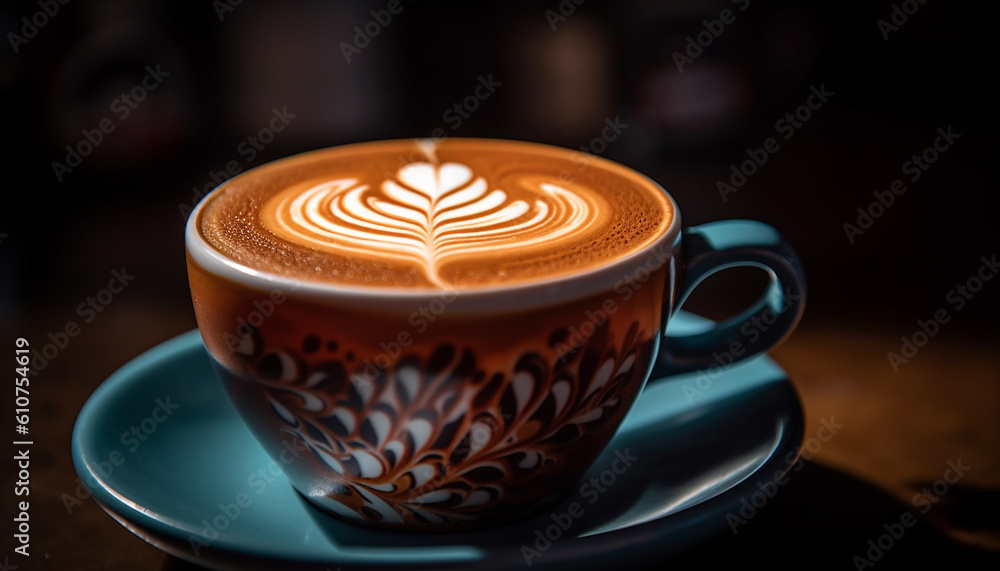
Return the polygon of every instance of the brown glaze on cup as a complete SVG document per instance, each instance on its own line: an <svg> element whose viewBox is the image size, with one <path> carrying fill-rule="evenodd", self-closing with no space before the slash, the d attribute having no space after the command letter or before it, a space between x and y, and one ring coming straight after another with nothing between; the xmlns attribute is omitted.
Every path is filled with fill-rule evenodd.
<svg viewBox="0 0 1000 571"><path fill-rule="evenodd" d="M516 311L448 311L462 293L446 292L400 311L400 302L383 311L332 295L322 301L291 289L256 289L207 271L188 255L188 272L199 328L237 410L298 491L317 506L348 520L401 530L467 529L503 523L539 510L569 493L578 477L606 446L644 385L658 342L664 303L671 303L672 267L668 264L649 265L641 286L616 287L569 301L543 304Z"/></svg>

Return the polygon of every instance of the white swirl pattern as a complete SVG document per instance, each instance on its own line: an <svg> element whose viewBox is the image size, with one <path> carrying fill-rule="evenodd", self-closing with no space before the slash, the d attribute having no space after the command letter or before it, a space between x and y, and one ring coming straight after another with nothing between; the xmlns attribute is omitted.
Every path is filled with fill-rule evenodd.
<svg viewBox="0 0 1000 571"><path fill-rule="evenodd" d="M530 507L560 488L560 482L546 484L541 475L562 463L576 461L578 456L595 455L603 446L593 440L595 434L606 434L638 394L645 369L655 343L634 321L619 339L606 327L599 328L578 348L566 354L515 353L509 366L499 370L482 368L483 362L472 348L443 342L424 352L407 352L373 378L352 358L342 362L333 349L321 354L322 339L311 334L300 342L304 352L298 355L287 343L268 344L262 332L256 329L236 353L255 383L247 383L225 369L221 370L232 392L248 394L236 398L253 404L252 418L271 427L262 431L267 448L283 453L289 435L312 451L308 462L285 463L293 482L304 476L309 483L301 489L311 501L343 517L393 527L408 522L428 526L487 521L507 515L489 512L504 504L512 510ZM561 327L542 337L565 340L568 331Z"/></svg>
<svg viewBox="0 0 1000 571"><path fill-rule="evenodd" d="M407 259L424 270L429 281L438 286L448 286L438 272L445 262L457 256L483 254L503 247L505 252L552 244L579 236L603 209L596 194L571 191L555 184L542 182L530 189L527 197L514 199L503 189L491 189L486 180L464 164L417 162L402 167L394 178L383 181L379 190L351 177L323 182L300 192L296 189L284 193L265 207L272 212L262 220L273 220L272 232L287 240L327 251L344 251L392 260Z"/></svg>

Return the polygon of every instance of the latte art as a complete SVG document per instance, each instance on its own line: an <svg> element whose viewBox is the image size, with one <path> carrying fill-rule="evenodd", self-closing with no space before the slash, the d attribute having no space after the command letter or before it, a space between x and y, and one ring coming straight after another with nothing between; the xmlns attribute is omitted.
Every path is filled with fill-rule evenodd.
<svg viewBox="0 0 1000 571"><path fill-rule="evenodd" d="M550 280L599 268L648 247L664 234L674 218L671 201L653 182L620 165L594 157L581 164L573 151L536 144L494 140L450 139L440 144L428 141L388 141L345 146L308 153L258 167L223 184L200 206L196 223L200 237L224 258L247 270L289 278L354 287L468 290Z"/></svg>
<svg viewBox="0 0 1000 571"><path fill-rule="evenodd" d="M502 189L492 189L483 176L476 176L469 166L458 163L435 164L419 162L403 166L395 176L374 189L354 179L338 179L320 183L303 190L293 187L281 192L265 205L261 213L264 226L282 239L330 252L348 251L391 260L409 259L423 270L428 280L439 286L448 287L437 271L441 264L454 257L485 255L500 248L513 255L539 247L550 248L552 243L585 233L607 215L606 201L591 191L572 192L555 184L542 182L524 187L523 197L515 198Z"/></svg>

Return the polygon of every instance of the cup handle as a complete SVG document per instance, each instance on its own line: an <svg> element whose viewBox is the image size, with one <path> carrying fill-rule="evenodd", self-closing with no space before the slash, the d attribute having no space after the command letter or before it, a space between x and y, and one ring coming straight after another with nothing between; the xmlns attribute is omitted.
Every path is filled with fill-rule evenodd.
<svg viewBox="0 0 1000 571"><path fill-rule="evenodd" d="M689 335L673 335L668 332L657 358L652 374L654 378L703 369L716 365L724 367L774 347L794 329L803 312L806 294L806 279L798 257L781 235L772 226L752 220L724 220L684 229L682 233L680 258L683 262L681 281L674 311L680 307L698 284L708 276L723 269L741 266L760 267L770 274L770 284L760 299L745 311L713 326L707 331Z"/></svg>

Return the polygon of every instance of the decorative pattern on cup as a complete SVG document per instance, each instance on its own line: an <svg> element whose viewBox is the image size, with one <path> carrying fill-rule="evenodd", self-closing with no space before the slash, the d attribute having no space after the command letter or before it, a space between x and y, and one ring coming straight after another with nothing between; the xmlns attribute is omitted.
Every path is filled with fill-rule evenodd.
<svg viewBox="0 0 1000 571"><path fill-rule="evenodd" d="M553 474L588 465L606 444L640 390L653 349L652 337L634 321L620 338L609 334L608 326L601 327L582 345L567 351L551 351L566 346L567 329L556 329L548 338L547 356L533 351L517 355L509 371L487 371L478 367L477 353L457 343L437 345L429 354L404 353L389 367L367 375L334 356L337 341L308 334L294 350L270 346L257 329L236 351L266 400L253 408L270 410L284 433L300 440L314 455L334 491L322 497L304 493L311 501L339 516L383 527L448 526L458 523L479 524L502 517L504 512L492 509L501 504L522 511L553 496Z"/></svg>

